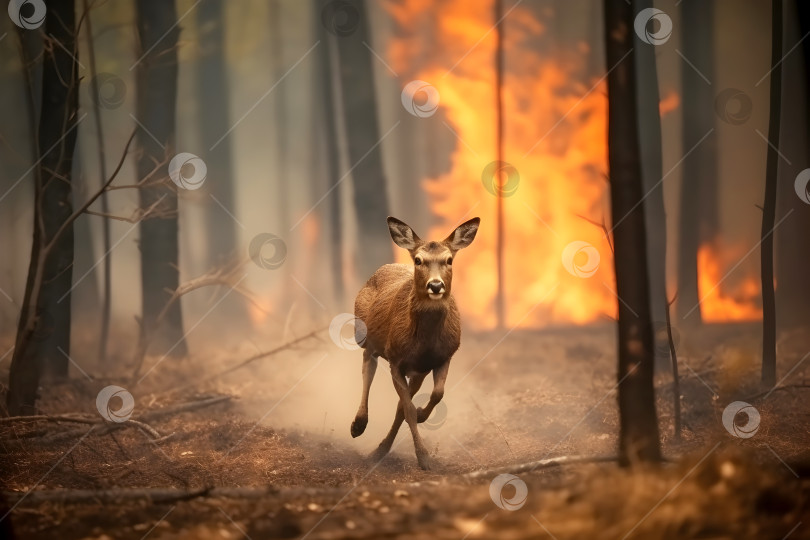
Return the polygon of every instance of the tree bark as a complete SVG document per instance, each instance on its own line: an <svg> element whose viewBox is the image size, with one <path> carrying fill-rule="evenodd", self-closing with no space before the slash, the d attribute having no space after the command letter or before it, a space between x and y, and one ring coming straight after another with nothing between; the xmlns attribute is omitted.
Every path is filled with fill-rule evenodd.
<svg viewBox="0 0 810 540"><path fill-rule="evenodd" d="M388 208L387 187L382 158L380 129L378 124L376 96L371 53L366 44L372 46L369 34L368 16L365 1L351 2L359 14L358 28L351 35L338 37L339 69L349 160L352 170L353 196L357 220L358 238L357 261L355 267L364 281L380 267L393 259L392 243L384 225L389 213Z"/></svg>
<svg viewBox="0 0 810 540"><path fill-rule="evenodd" d="M142 58L137 64L136 82L137 94L136 116L141 126L137 138L139 154L136 167L139 180L145 178L159 165L158 171L148 183L160 180L164 182L140 188L140 206L145 211L160 200L154 211L156 215L140 222L140 237L142 300L142 331L152 335L151 342L156 352L182 356L187 353L180 303L175 303L168 312L159 328L154 327L157 317L179 284L177 196L168 179L168 163L175 153L175 119L177 84L177 45L179 32L174 1L155 2L150 0L137 0L136 5L138 33Z"/></svg>
<svg viewBox="0 0 810 540"><path fill-rule="evenodd" d="M633 42L633 8L623 0L604 0L605 28L608 75L608 150L612 220L619 223L614 230L615 267L617 294L624 301L618 302L618 396L620 419L619 455L623 465L661 460L653 383L653 335L650 312L644 206L640 204L643 195L640 159L635 81L636 72Z"/></svg>
<svg viewBox="0 0 810 540"><path fill-rule="evenodd" d="M318 52L320 63L319 85L322 90L320 97L325 125L324 134L321 138L327 157L327 172L329 188L334 190L328 198L329 208L329 235L330 271L334 296L337 305L342 307L345 297L343 274L342 210L339 186L336 185L340 179L340 158L339 135L337 125L338 103L337 87L339 83L337 71L338 63L335 37L325 31L322 25L317 24L317 33L323 45ZM322 12L330 0L317 0L315 4L318 13Z"/></svg>
<svg viewBox="0 0 810 540"><path fill-rule="evenodd" d="M44 49L41 102L36 155L39 161L35 169L34 229L31 256L10 371L7 403L10 415L29 414L34 411L38 387L41 383L67 378L68 362L66 355L70 353L72 269L74 250L72 225L57 237L56 233L72 213L72 163L76 140L78 116L78 83L75 34L75 10L73 0L50 5L45 24L45 34L57 42ZM56 242L46 254L42 249L55 238Z"/></svg>
<svg viewBox="0 0 810 540"><path fill-rule="evenodd" d="M661 122L659 108L659 89L655 55L656 47L641 41L634 32L634 44L638 67L636 75L636 86L638 101L638 113L642 178L644 191L647 195L644 203L646 207L645 215L650 283L650 296L651 314L654 324L663 323L667 318L666 261L666 220L662 176L662 153ZM666 337L662 334L653 334L659 341L656 345L657 364L661 365L668 360ZM634 0L633 7L636 13L653 5L652 0Z"/></svg>
<svg viewBox="0 0 810 540"><path fill-rule="evenodd" d="M768 141L770 141L767 152L765 188L761 234L761 279L763 310L763 330L762 383L767 386L773 386L776 381L776 311L774 286L773 231L775 221L778 178L778 153L780 134L781 114L782 62L783 17L781 0L772 0L772 45L769 101L770 101Z"/></svg>
<svg viewBox="0 0 810 540"><path fill-rule="evenodd" d="M714 51L712 36L714 3L695 0L685 0L681 6L683 35L682 42L684 56L693 66L684 63L682 70L682 151L685 156L681 165L682 175L679 227L678 284L677 320L681 323L698 324L702 322L698 284L697 254L701 245L714 243L717 231L717 182L716 137L712 134L707 135L714 127L715 114L713 90L710 82L714 78L713 57Z"/></svg>

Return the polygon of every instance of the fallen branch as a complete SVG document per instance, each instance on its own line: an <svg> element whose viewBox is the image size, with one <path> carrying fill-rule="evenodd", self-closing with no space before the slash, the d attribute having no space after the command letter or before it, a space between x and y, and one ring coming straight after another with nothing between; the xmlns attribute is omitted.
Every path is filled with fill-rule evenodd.
<svg viewBox="0 0 810 540"><path fill-rule="evenodd" d="M105 425L109 428L117 427L137 427L149 433L153 438L157 439L164 438L161 434L151 426L140 420L131 419L118 423L110 423L101 419L86 417L67 415L50 416L46 415L39 415L35 416L18 416L1 418L0 423L10 423L20 421L44 421L58 423L66 422L79 423L87 425ZM82 434L85 430L77 430ZM111 431L108 429L105 433Z"/></svg>
<svg viewBox="0 0 810 540"><path fill-rule="evenodd" d="M505 473L516 474L524 472L529 472L540 469L545 469L564 465L590 463L618 462L618 456L613 455L609 456L563 456L519 464L510 465L489 469L476 471L462 475L462 478L471 479L478 479L484 477L489 477Z"/></svg>

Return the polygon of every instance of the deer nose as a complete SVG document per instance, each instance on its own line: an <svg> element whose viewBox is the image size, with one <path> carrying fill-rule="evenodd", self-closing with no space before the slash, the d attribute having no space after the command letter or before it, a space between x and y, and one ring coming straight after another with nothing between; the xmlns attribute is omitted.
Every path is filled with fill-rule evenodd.
<svg viewBox="0 0 810 540"><path fill-rule="evenodd" d="M442 281L434 280L427 283L427 288L430 293L437 294L444 292L444 284Z"/></svg>

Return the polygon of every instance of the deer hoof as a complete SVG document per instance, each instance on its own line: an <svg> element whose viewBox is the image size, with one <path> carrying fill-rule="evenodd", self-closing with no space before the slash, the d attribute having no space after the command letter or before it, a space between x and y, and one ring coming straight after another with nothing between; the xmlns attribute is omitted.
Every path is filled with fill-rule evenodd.
<svg viewBox="0 0 810 540"><path fill-rule="evenodd" d="M417 454L417 460L420 468L426 471L430 471L432 469L432 465L431 460L426 452L423 454Z"/></svg>
<svg viewBox="0 0 810 540"><path fill-rule="evenodd" d="M381 461L389 452L390 448L381 445L376 449L369 455L369 459L375 462Z"/></svg>
<svg viewBox="0 0 810 540"><path fill-rule="evenodd" d="M416 412L417 412L417 423L421 423L425 422L428 418L429 416L426 412L424 408L420 407L419 407Z"/></svg>
<svg viewBox="0 0 810 540"><path fill-rule="evenodd" d="M368 419L367 417L356 417L351 426L351 434L353 438L360 436L365 430L367 425Z"/></svg>

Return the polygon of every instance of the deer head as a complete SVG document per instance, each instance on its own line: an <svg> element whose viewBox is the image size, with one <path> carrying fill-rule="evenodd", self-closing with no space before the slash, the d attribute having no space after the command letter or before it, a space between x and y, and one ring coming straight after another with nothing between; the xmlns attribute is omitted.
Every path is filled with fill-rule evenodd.
<svg viewBox="0 0 810 540"><path fill-rule="evenodd" d="M409 225L397 219L390 216L387 221L391 237L396 245L409 251L414 265L414 291L418 298L436 301L446 300L450 296L452 277L452 264L457 251L470 245L475 238L480 222L480 218L476 217L458 226L448 237L441 241L422 241Z"/></svg>

